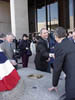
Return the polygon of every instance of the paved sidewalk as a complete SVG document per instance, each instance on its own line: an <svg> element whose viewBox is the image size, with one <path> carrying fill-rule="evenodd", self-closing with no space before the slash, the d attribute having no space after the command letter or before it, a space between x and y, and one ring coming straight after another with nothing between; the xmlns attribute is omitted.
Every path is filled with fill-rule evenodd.
<svg viewBox="0 0 75 100"><path fill-rule="evenodd" d="M21 99L22 100L60 100L60 96L64 94L65 92L64 93L64 88L65 80L64 79L59 81L58 90L57 94L56 92L49 92L48 89L50 87L52 87L52 74L39 71L35 70L34 57L36 56L34 55L30 57L29 60L28 68L23 69L19 70L19 73L24 81L25 81L25 88L26 86L24 94ZM31 79L26 76L30 75L31 74L40 74L44 75L44 77L40 79Z"/></svg>
<svg viewBox="0 0 75 100"><path fill-rule="evenodd" d="M59 83L58 88L58 92L57 93L53 91L54 92L49 92L48 89L50 87L52 87L52 74L47 73L39 71L37 71L33 69L29 68L24 68L26 69L22 68L24 69L19 70L19 74L20 74L25 83L25 89L24 94L21 99L22 100L61 100L59 99L60 97L64 92L64 80L60 80ZM27 78L29 77L27 76L31 74L40 74L44 76L43 78L39 79L35 79Z"/></svg>
<svg viewBox="0 0 75 100"><path fill-rule="evenodd" d="M22 68L22 65L18 71L20 76L21 76L21 80L24 80L22 81L24 82L20 81L16 88L11 91L7 92L9 91L1 93L0 96L1 99L0 100L56 100L60 100L60 96L64 94L64 85L65 81L64 79L59 81L58 90L57 94L55 91L51 92L48 91L48 88L52 87L52 74L39 71L35 70L35 66L33 62L33 60L34 56L30 57L28 68ZM31 74L39 74L43 75L43 78L37 79L32 79L27 76ZM6 95L6 98L8 99L3 98L5 99L2 98L2 95ZM21 93L21 97L20 95Z"/></svg>
<svg viewBox="0 0 75 100"><path fill-rule="evenodd" d="M36 69L35 68L34 60L35 56L35 55L33 55L29 57L28 68ZM21 64L18 64L18 68L21 69L19 68L24 68L22 66L22 62L21 57L19 60L18 58L18 63L21 63Z"/></svg>

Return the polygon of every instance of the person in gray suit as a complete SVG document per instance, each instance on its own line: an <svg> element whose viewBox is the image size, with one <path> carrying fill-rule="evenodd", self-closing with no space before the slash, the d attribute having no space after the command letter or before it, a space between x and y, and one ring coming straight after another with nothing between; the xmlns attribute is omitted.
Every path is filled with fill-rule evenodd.
<svg viewBox="0 0 75 100"><path fill-rule="evenodd" d="M1 48L4 52L7 57L11 62L15 67L17 63L16 62L13 57L15 48L15 45L13 43L14 36L11 34L7 34L6 37L5 41L1 44Z"/></svg>

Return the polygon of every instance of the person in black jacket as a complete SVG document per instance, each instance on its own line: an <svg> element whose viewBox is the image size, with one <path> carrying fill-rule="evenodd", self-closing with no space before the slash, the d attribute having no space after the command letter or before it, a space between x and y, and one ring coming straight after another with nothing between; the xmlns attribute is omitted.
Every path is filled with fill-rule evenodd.
<svg viewBox="0 0 75 100"><path fill-rule="evenodd" d="M67 38L66 37L67 34L66 33L65 29L61 27L58 27L55 32L54 35L55 33L55 38L58 43L57 45L56 43L55 50L55 59L54 63L53 78L53 87L48 89L50 90L48 91L56 90L57 92L57 87L59 79L61 72L62 71L64 71L66 75L65 82L65 86L66 98L63 100L75 100L75 47L74 43Z"/></svg>
<svg viewBox="0 0 75 100"><path fill-rule="evenodd" d="M39 39L37 44L36 47L36 52L35 61L35 65L36 69L42 71L47 72L48 70L48 62L50 61L49 54L49 49L48 36L48 31L44 28L42 28L40 32L40 39Z"/></svg>
<svg viewBox="0 0 75 100"><path fill-rule="evenodd" d="M27 34L23 34L22 39L19 45L20 53L20 54L22 57L22 61L23 67L28 67L29 56L28 53L27 53L30 48L30 42L29 42Z"/></svg>

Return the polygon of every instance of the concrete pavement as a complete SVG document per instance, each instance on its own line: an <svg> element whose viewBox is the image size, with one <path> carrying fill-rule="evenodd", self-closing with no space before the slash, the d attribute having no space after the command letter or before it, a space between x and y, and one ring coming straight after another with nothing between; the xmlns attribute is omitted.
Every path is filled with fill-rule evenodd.
<svg viewBox="0 0 75 100"><path fill-rule="evenodd" d="M60 100L60 96L65 93L64 87L65 81L64 79L59 81L58 90L57 94L55 91L51 92L48 91L48 88L52 87L52 74L39 71L35 70L35 66L33 62L33 60L34 56L33 55L30 59L29 63L28 68L22 68L18 70L18 72L21 77L21 79L19 83L16 87L16 88L11 91L7 91L0 93L0 100ZM36 75L40 74L44 76L43 77L39 79L33 79L28 77L28 75L32 75L30 74L34 74Z"/></svg>

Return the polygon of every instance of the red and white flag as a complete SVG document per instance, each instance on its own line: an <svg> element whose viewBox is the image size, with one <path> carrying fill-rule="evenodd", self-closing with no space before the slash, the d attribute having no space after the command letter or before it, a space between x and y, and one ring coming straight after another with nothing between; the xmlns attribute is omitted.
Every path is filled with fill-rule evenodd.
<svg viewBox="0 0 75 100"><path fill-rule="evenodd" d="M0 51L0 93L2 91L9 90L13 89L18 83L19 79L20 81L20 76L18 74L16 70L7 58L1 50Z"/></svg>

